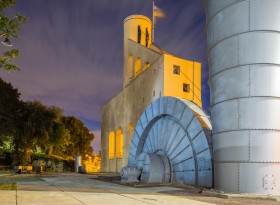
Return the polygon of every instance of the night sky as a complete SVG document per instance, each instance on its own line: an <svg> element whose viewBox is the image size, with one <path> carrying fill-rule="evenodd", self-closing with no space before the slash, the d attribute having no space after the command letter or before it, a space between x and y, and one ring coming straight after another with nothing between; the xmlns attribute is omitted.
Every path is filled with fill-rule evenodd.
<svg viewBox="0 0 280 205"><path fill-rule="evenodd" d="M100 149L101 106L122 90L123 72L123 20L128 16L134 14L141 14L152 18L152 0L17 0L17 6L6 10L7 16L18 12L30 18L28 22L22 29L20 33L20 39L12 39L13 45L20 50L21 54L16 63L22 70L7 74L4 70L0 71L0 75L5 81L10 82L20 91L22 100L39 100L45 105L63 107L65 115L73 115L81 119L95 135L93 146L96 154ZM208 78L206 34L205 29L205 19L202 0L155 0L155 4L165 11L166 17L157 21L155 32L155 43L164 49L180 57L201 62L203 69L202 73L203 81L202 87L204 108L209 114L209 89L207 83ZM4 47L0 45L0 51L3 51Z"/></svg>

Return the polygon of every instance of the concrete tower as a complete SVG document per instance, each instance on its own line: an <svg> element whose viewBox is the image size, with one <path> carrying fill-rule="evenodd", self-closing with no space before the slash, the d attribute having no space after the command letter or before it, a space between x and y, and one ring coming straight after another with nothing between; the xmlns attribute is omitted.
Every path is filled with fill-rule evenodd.
<svg viewBox="0 0 280 205"><path fill-rule="evenodd" d="M213 131L214 170L215 188L230 192L245 193L280 194L280 88L280 25L279 0L204 0L207 19L207 29L211 95L211 108Z"/></svg>
<svg viewBox="0 0 280 205"><path fill-rule="evenodd" d="M141 59L135 59L135 63L133 57L129 51L128 53L129 41L131 41L136 42L145 47L150 48L152 41L151 32L152 34L152 25L151 21L148 17L141 15L131 15L124 20L124 81L123 83L124 87L141 73Z"/></svg>

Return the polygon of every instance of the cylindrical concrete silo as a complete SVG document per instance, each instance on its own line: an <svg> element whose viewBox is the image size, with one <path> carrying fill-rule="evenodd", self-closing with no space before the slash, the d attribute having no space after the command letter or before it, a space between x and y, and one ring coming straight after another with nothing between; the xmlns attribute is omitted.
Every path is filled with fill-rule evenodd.
<svg viewBox="0 0 280 205"><path fill-rule="evenodd" d="M208 52L210 72L211 108L213 127L214 171L215 188L230 192L245 193L280 194L280 11L280 0L204 0L207 19Z"/></svg>

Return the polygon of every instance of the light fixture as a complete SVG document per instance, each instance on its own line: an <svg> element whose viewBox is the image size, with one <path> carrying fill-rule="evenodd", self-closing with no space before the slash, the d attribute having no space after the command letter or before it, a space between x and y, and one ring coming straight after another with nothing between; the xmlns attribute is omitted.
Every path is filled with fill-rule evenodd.
<svg viewBox="0 0 280 205"><path fill-rule="evenodd" d="M4 42L3 40L2 43L3 45L11 47L12 45L12 44L9 39L10 38L5 38Z"/></svg>

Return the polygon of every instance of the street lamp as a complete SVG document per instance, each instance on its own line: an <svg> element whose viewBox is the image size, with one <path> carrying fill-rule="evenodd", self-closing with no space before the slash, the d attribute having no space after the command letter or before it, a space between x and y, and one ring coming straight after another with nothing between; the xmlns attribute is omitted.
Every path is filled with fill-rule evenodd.
<svg viewBox="0 0 280 205"><path fill-rule="evenodd" d="M3 40L2 43L4 45L10 47L12 46L12 44L9 39L10 38L5 38L4 42Z"/></svg>

